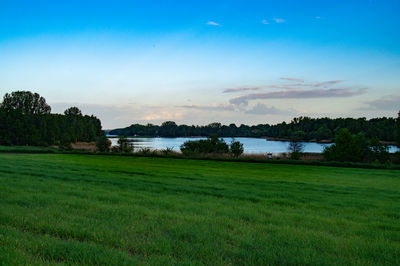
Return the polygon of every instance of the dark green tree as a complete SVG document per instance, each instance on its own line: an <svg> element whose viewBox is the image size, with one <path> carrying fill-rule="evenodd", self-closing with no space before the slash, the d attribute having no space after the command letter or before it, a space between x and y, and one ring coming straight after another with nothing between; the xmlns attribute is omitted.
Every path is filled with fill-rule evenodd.
<svg viewBox="0 0 400 266"><path fill-rule="evenodd" d="M395 132L396 142L397 145L400 149L400 110L398 113L398 116L396 120L396 129L395 127L396 134Z"/></svg>
<svg viewBox="0 0 400 266"><path fill-rule="evenodd" d="M82 116L82 114L81 110L77 107L71 107L67 109L64 112L65 115L68 116Z"/></svg>
<svg viewBox="0 0 400 266"><path fill-rule="evenodd" d="M229 149L233 156L238 157L244 152L243 144L238 141L236 141L233 139L232 138Z"/></svg>
<svg viewBox="0 0 400 266"><path fill-rule="evenodd" d="M125 137L123 136L119 138L117 144L118 142L119 151L122 152L127 153L132 152L134 151L134 147L132 143Z"/></svg>
<svg viewBox="0 0 400 266"><path fill-rule="evenodd" d="M15 111L22 115L40 115L49 114L51 110L50 106L46 102L46 100L37 93L33 93L29 91L15 91L10 94L6 93L0 106L1 109L6 112Z"/></svg>
<svg viewBox="0 0 400 266"><path fill-rule="evenodd" d="M374 138L370 141L371 157L371 161L377 161L381 163L385 163L389 161L390 160L389 155L388 148L387 146L382 144L376 136L375 138Z"/></svg>
<svg viewBox="0 0 400 266"><path fill-rule="evenodd" d="M369 156L369 150L368 143L365 138L362 134L358 135L352 135L348 129L344 128L339 133L335 138L335 143L329 147L325 148L324 152L324 156L325 160L336 161L361 162Z"/></svg>
<svg viewBox="0 0 400 266"><path fill-rule="evenodd" d="M299 160L301 156L302 151L303 153L304 146L301 142L305 137L305 132L301 130L297 130L299 131L296 131L291 135L289 144L288 149L288 150L290 154L290 158L294 160Z"/></svg>
<svg viewBox="0 0 400 266"><path fill-rule="evenodd" d="M105 135L106 134L101 134L103 135L98 136L96 140L96 147L97 151L104 152L108 152L110 150L111 142Z"/></svg>

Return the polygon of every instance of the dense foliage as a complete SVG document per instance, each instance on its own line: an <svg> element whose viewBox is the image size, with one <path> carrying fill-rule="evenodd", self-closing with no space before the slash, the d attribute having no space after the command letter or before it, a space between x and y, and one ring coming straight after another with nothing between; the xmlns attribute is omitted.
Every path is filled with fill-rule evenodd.
<svg viewBox="0 0 400 266"><path fill-rule="evenodd" d="M229 151L229 147L223 139L219 139L217 135L213 135L205 139L194 141L187 141L182 144L180 148L181 152L185 154L199 153L204 154L212 154L210 153L221 154L228 153Z"/></svg>
<svg viewBox="0 0 400 266"><path fill-rule="evenodd" d="M400 110L398 113L398 117L396 121L396 130L395 134L396 142L397 146L400 147Z"/></svg>
<svg viewBox="0 0 400 266"><path fill-rule="evenodd" d="M207 136L215 134L221 137L260 137L265 136L273 138L281 138L290 139L295 134L301 136L302 140L332 140L341 129L346 128L353 134L364 133L369 140L375 137L384 141L395 141L395 135L396 119L392 118L376 118L368 120L365 118L353 119L355 118L338 118L334 119L328 118L318 118L301 117L293 119L289 124L284 122L274 125L262 124L251 126L241 124L238 128L235 124L225 125L218 123L212 123L206 126L200 126L178 125L174 122L170 121L164 122L161 126L150 124L145 125L135 124L125 128L112 130L108 133L112 135L163 137L177 137L200 136Z"/></svg>
<svg viewBox="0 0 400 266"><path fill-rule="evenodd" d="M244 149L243 144L238 141L232 140L232 141L229 148L231 153L236 157L239 157L242 153L243 155Z"/></svg>
<svg viewBox="0 0 400 266"><path fill-rule="evenodd" d="M342 129L335 138L335 143L329 147L326 147L324 151L324 159L331 161L356 162L370 162L377 161L383 163L387 161L389 155L387 146L381 144L377 138L373 138L372 140L368 141L364 134L360 133L356 135L352 134L348 129Z"/></svg>
<svg viewBox="0 0 400 266"><path fill-rule="evenodd" d="M44 98L38 94L27 91L18 91L5 95L3 101L0 105L0 145L58 145L67 146L72 142L84 141L85 142L96 141L97 137L105 134L101 129L101 124L100 120L93 116L83 115L79 109L75 107L70 108L66 110L64 115L50 113L51 109Z"/></svg>
<svg viewBox="0 0 400 266"><path fill-rule="evenodd" d="M194 141L187 141L181 145L180 149L182 153L187 155L198 154L225 154L229 153L235 157L239 157L244 151L243 144L233 139L229 146L222 138L220 138L216 135L212 135L205 139Z"/></svg>

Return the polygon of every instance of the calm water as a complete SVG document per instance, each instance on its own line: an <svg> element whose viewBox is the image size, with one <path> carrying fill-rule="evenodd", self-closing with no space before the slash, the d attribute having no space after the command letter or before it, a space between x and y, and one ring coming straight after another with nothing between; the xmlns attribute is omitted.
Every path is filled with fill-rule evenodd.
<svg viewBox="0 0 400 266"><path fill-rule="evenodd" d="M289 142L285 141L267 141L266 139L256 138L235 138L235 140L239 141L243 144L245 153L265 153L269 152L274 153L278 153L287 152ZM164 138L158 137L160 138L128 138L133 141L135 149L139 149L145 147L147 148L160 150L168 148L172 148L176 151L180 151L180 147L185 141L189 140L193 140L206 139L204 138ZM316 143L304 142L304 152L311 152L318 153L322 152L325 146L328 146L332 144L322 144ZM117 145L118 138L111 138L112 146ZM394 152L398 149L393 146L390 147L390 152ZM223 138L228 144L231 142L232 138Z"/></svg>
<svg viewBox="0 0 400 266"><path fill-rule="evenodd" d="M243 144L245 153L268 153L266 152L276 153L287 152L288 142L282 141L266 141L265 139L255 138L235 138L235 140L239 141ZM206 138L128 138L133 141L135 149L139 149L143 147L148 147L146 148L161 150L161 149L172 148L176 151L180 151L180 146L186 141L191 140L195 140L204 139ZM304 143L304 152L323 152L323 147L331 144ZM111 138L112 146L117 145L118 138ZM231 142L232 138L223 138L228 144Z"/></svg>

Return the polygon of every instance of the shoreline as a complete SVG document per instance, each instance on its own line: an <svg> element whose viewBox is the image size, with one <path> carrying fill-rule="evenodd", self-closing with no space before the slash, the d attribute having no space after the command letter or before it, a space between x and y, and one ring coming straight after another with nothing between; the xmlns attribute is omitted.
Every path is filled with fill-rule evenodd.
<svg viewBox="0 0 400 266"><path fill-rule="evenodd" d="M262 136L260 137L248 137L236 136L234 137L218 137L221 138L243 138L260 139L264 139L267 141L275 141L290 142L291 140L287 138L278 138ZM169 139L186 138L207 138L207 136L184 136L176 137L146 136L124 136L127 138L165 138ZM310 140L300 140L299 142L311 143L326 144L333 144L335 140L331 139L327 139L321 140L312 139ZM396 142L394 141L380 141L381 144L391 146L396 146ZM122 136L114 135L106 135L107 138L118 138Z"/></svg>
<svg viewBox="0 0 400 266"><path fill-rule="evenodd" d="M260 139L264 139L267 141L273 141L290 142L290 139L284 138L276 138L263 136L259 137L248 137L236 136L232 137L228 136L229 137L218 137L221 138L243 138ZM170 139L189 138L207 138L207 136L189 136L171 137L151 136L125 136L123 137L130 138L163 138ZM330 144L335 142L332 140L319 140L321 141L315 140L300 140L299 142L315 143L322 144ZM106 135L107 138L118 138L122 136L114 135ZM386 144L389 145L395 145L393 144Z"/></svg>

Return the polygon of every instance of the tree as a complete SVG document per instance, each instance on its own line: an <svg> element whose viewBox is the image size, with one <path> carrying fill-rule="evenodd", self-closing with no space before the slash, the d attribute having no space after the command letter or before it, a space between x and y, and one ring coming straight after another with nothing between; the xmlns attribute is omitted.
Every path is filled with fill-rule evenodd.
<svg viewBox="0 0 400 266"><path fill-rule="evenodd" d="M238 141L235 141L233 138L230 145L230 151L235 157L239 157L244 151L243 144Z"/></svg>
<svg viewBox="0 0 400 266"><path fill-rule="evenodd" d="M209 136L207 139L203 139L196 141L187 141L183 144L182 144L180 148L182 152L182 153L187 154L221 154L228 153L229 151L229 147L222 138L220 140L217 135L211 135L213 136Z"/></svg>
<svg viewBox="0 0 400 266"><path fill-rule="evenodd" d="M300 142L296 140L291 140L289 143L288 150L290 154L290 158L294 160L299 160L301 156L301 154L304 148L304 145Z"/></svg>
<svg viewBox="0 0 400 266"><path fill-rule="evenodd" d="M348 129L344 128L338 134L335 138L335 143L330 146L325 148L324 153L324 157L326 160L337 161L362 162L369 155L369 151L368 143L365 138L364 134L355 135L351 134Z"/></svg>
<svg viewBox="0 0 400 266"><path fill-rule="evenodd" d="M23 115L39 115L50 114L51 108L46 102L46 100L37 93L33 93L29 91L15 91L10 94L6 93L0 106L0 109L4 111L9 112L13 110Z"/></svg>
<svg viewBox="0 0 400 266"><path fill-rule="evenodd" d="M117 144L118 142L119 147L119 151L122 152L133 152L134 148L133 144L125 137L123 136L119 138Z"/></svg>
<svg viewBox="0 0 400 266"><path fill-rule="evenodd" d="M397 119L396 120L396 130L395 128L396 133L395 135L396 139L396 143L399 148L400 148L400 110L399 110Z"/></svg>
<svg viewBox="0 0 400 266"><path fill-rule="evenodd" d="M108 152L110 148L111 144L111 142L104 134L99 136L98 136L96 140L96 147L98 151L103 152Z"/></svg>
<svg viewBox="0 0 400 266"><path fill-rule="evenodd" d="M330 139L332 137L332 133L330 129L328 128L326 124L323 124L322 126L318 128L314 135L317 140L321 140Z"/></svg>
<svg viewBox="0 0 400 266"><path fill-rule="evenodd" d="M304 145L300 142L303 138L304 139L305 132L303 131L297 131L293 133L290 139L288 150L290 154L290 158L294 160L299 160L301 156L301 154L304 148Z"/></svg>
<svg viewBox="0 0 400 266"><path fill-rule="evenodd" d="M81 110L77 107L71 107L67 109L64 112L65 115L68 116L82 116L82 114Z"/></svg>
<svg viewBox="0 0 400 266"><path fill-rule="evenodd" d="M389 156L388 147L385 145L381 144L381 143L377 137L374 137L370 142L371 151L372 157L372 161L377 161L381 163L385 163L389 161L390 160Z"/></svg>

